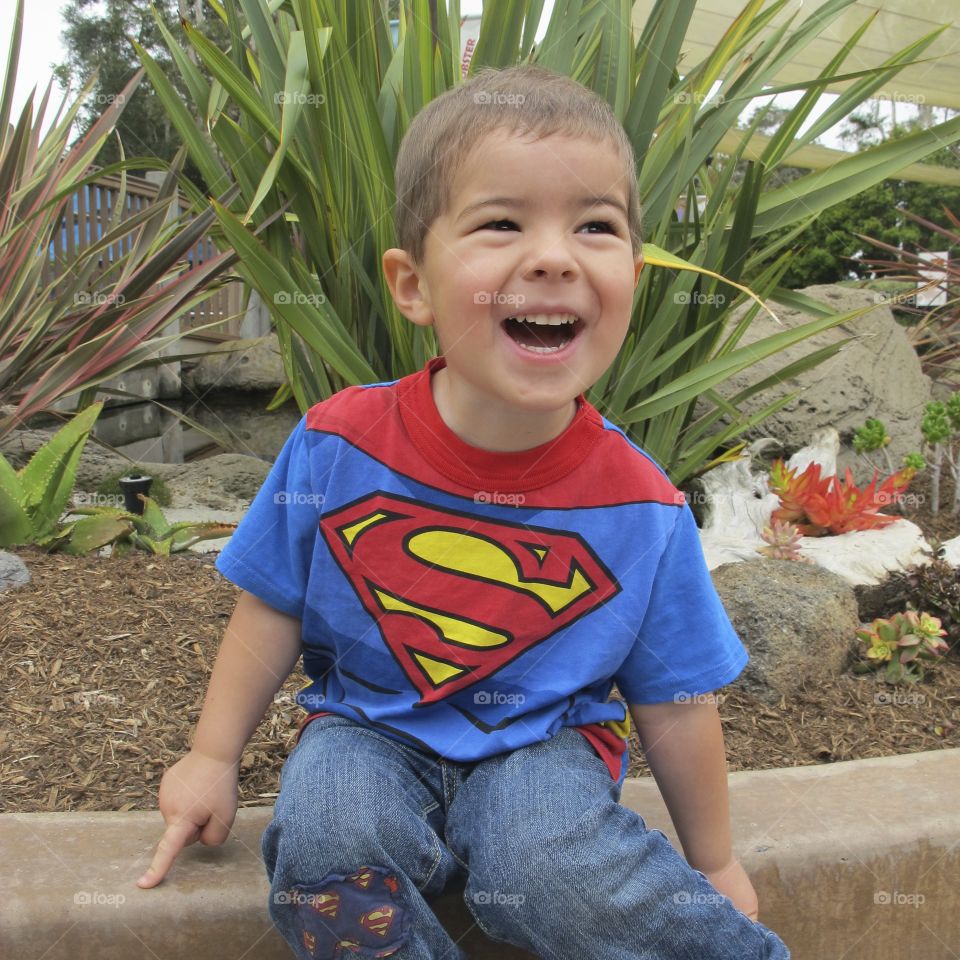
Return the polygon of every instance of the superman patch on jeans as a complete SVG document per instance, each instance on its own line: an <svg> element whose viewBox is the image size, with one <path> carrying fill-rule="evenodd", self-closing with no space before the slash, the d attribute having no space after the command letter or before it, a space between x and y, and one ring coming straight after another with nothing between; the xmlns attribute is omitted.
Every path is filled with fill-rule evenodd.
<svg viewBox="0 0 960 960"><path fill-rule="evenodd" d="M372 960L391 956L405 944L408 938L407 919L404 909L394 901L400 885L396 876L379 867L363 866L352 875L330 874L318 883L310 885L295 885L288 893L277 895L294 909L305 955L318 960L338 960L342 958L362 958Z"/></svg>

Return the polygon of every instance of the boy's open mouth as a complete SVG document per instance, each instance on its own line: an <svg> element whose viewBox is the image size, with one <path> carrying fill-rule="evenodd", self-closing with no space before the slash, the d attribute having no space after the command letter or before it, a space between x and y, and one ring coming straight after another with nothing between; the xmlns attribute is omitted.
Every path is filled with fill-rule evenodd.
<svg viewBox="0 0 960 960"><path fill-rule="evenodd" d="M520 346L535 353L549 353L558 351L575 338L582 324L581 320L572 314L533 314L525 316L511 317L503 321L504 331Z"/></svg>

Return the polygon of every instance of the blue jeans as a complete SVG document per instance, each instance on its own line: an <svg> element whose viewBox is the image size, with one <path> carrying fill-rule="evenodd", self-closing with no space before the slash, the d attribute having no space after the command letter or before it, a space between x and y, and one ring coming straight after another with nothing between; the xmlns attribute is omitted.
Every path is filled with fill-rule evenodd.
<svg viewBox="0 0 960 960"><path fill-rule="evenodd" d="M511 943L547 960L754 960L790 957L786 947L774 933L740 913L676 852L661 832L647 829L640 817L617 802L621 791L602 760L578 731L566 727L548 741L471 763L451 762L432 756L337 715L310 721L285 764L273 819L263 836L262 849L271 884L270 916L299 959L392 957L398 960L465 960L466 954L452 941L428 905L449 885L465 886L464 899L477 924L491 939Z"/></svg>

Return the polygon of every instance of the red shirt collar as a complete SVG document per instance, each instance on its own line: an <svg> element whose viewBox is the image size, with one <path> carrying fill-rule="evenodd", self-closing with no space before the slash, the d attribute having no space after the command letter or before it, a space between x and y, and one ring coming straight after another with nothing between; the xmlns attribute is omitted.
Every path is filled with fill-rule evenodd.
<svg viewBox="0 0 960 960"><path fill-rule="evenodd" d="M573 420L561 434L552 440L527 450L511 452L494 452L472 446L461 439L444 423L434 403L430 379L432 374L445 366L445 358L437 357L428 361L423 370L399 381L397 386L400 413L407 433L420 454L445 477L481 495L490 495L537 489L559 480L581 464L602 435L602 418L582 394L576 398L577 409Z"/></svg>

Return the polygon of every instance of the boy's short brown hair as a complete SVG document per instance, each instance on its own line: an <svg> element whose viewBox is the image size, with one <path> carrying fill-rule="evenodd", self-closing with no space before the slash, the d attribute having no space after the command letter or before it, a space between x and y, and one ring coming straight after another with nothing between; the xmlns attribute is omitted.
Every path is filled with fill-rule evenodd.
<svg viewBox="0 0 960 960"><path fill-rule="evenodd" d="M538 138L558 134L612 143L622 157L629 190L628 215L633 251L638 255L641 245L641 212L632 144L610 106L603 98L572 79L532 64L503 69L483 67L473 78L435 98L414 117L399 148L395 171L396 195L394 218L398 246L407 251L417 263L422 263L426 233L432 222L446 210L454 175L475 145L497 129Z"/></svg>

